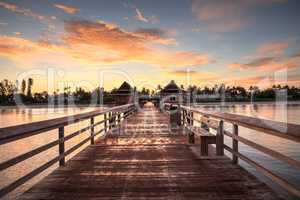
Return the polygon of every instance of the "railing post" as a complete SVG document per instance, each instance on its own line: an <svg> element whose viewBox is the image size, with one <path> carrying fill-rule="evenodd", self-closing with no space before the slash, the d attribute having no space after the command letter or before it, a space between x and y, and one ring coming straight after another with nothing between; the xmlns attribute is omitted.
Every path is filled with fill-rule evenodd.
<svg viewBox="0 0 300 200"><path fill-rule="evenodd" d="M93 116L90 120L91 130L90 128L91 134L91 144L92 146L95 142L94 141L94 118Z"/></svg>
<svg viewBox="0 0 300 200"><path fill-rule="evenodd" d="M120 135L121 131L121 116L120 112L117 113L117 117L118 121L117 119L118 125L118 130Z"/></svg>
<svg viewBox="0 0 300 200"><path fill-rule="evenodd" d="M58 135L59 137L59 156L62 156L65 152L65 148L64 133L64 127L59 127ZM59 161L59 165L61 166L65 165L65 156L64 156L62 157L61 157Z"/></svg>
<svg viewBox="0 0 300 200"><path fill-rule="evenodd" d="M184 128L185 126L185 109L182 109L182 124Z"/></svg>
<svg viewBox="0 0 300 200"><path fill-rule="evenodd" d="M193 128L194 122L194 113L192 112L190 113L191 121L191 125Z"/></svg>
<svg viewBox="0 0 300 200"><path fill-rule="evenodd" d="M117 124L117 112L113 112L113 127L115 128Z"/></svg>
<svg viewBox="0 0 300 200"><path fill-rule="evenodd" d="M202 121L200 126L202 126L200 127L206 130L207 131L209 131L209 126L205 123L203 122ZM201 116L209 119L209 117L204 115Z"/></svg>
<svg viewBox="0 0 300 200"><path fill-rule="evenodd" d="M232 142L233 148L233 152L238 152L238 140L237 140L233 138L233 144ZM238 126L237 124L233 124L233 134L234 136L238 136ZM238 164L238 155L237 157L234 153L232 159L234 164Z"/></svg>
<svg viewBox="0 0 300 200"><path fill-rule="evenodd" d="M112 114L113 113L109 112L108 117L109 118L108 121L108 129L109 131L112 127Z"/></svg>
<svg viewBox="0 0 300 200"><path fill-rule="evenodd" d="M104 131L106 134L107 130L107 114L105 112L104 117Z"/></svg>
<svg viewBox="0 0 300 200"><path fill-rule="evenodd" d="M222 119L219 123L219 125L216 137L216 154L219 156L223 156L224 154L224 123Z"/></svg>
<svg viewBox="0 0 300 200"><path fill-rule="evenodd" d="M188 116L188 139L190 144L194 144L195 142L195 135L193 131L193 112L189 111Z"/></svg>

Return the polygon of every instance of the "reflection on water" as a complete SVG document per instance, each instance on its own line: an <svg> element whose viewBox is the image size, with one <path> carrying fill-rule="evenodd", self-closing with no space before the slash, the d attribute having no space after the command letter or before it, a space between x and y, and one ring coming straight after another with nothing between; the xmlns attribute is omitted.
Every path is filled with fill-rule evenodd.
<svg viewBox="0 0 300 200"><path fill-rule="evenodd" d="M47 119L55 118L65 116L71 115L79 113L91 111L97 108L93 107L79 107L61 108L57 108L53 107L49 108L14 108L14 109L7 107L0 107L0 127L4 127L31 122L39 121Z"/></svg>
<svg viewBox="0 0 300 200"><path fill-rule="evenodd" d="M221 111L256 117L289 123L300 124L300 104L296 103L259 103L257 104L244 104L240 105L236 104L222 106L216 105L198 105L199 108L211 111ZM269 135L256 131L241 127L239 127L239 135L240 135L250 140L286 155L300 161L300 147L299 143L294 142L277 137ZM280 175L296 185L300 185L300 172L286 164L283 163L261 153L243 144L239 143L239 151L243 154L279 175ZM267 183L282 195L289 199L298 199L295 197L290 195L267 178L258 173L254 169L244 162L240 162L240 164L252 173L260 178ZM225 144L232 147L232 139L225 136ZM225 123L225 129L232 131L232 125ZM229 156L232 154L225 153Z"/></svg>
<svg viewBox="0 0 300 200"><path fill-rule="evenodd" d="M10 108L2 108L0 111L0 127L5 127L13 125L20 124L65 116L67 116L103 108L89 107L91 108L70 107L72 108L18 108L14 109ZM0 162L2 162L29 151L33 149L51 142L58 139L58 130L57 129L46 132L27 138L0 146ZM58 155L58 147L56 146L46 151L1 172L0 173L0 188L12 182L18 178L30 172ZM3 199L14 199L19 194L25 191L42 178L59 166L56 164L38 176L34 178L17 189L6 197ZM76 131L89 125L90 120L85 120L78 123L66 126L65 129L65 136ZM65 142L66 151L72 147L89 136L89 130ZM86 147L90 143L87 143L67 157L67 160ZM103 120L103 116L99 116L95 118L95 122ZM99 126L95 127L95 132L99 131L104 126Z"/></svg>
<svg viewBox="0 0 300 200"><path fill-rule="evenodd" d="M231 104L226 106L212 105L198 105L201 109L214 110L234 113L279 121L300 124L300 104L295 103L287 104L261 103L253 105L243 104ZM13 109L10 108L6 109L0 109L0 127L4 127L19 124L70 115L89 111L100 108L25 108ZM240 127L239 134L244 137L289 156L300 161L300 145L296 143L248 129ZM57 139L57 130L54 130L19 141L0 146L0 162L4 161L28 151L32 149ZM29 172L54 157L58 155L58 148L54 147L40 155L38 155L27 161L21 163L4 171L0 172L0 188L24 174ZM271 170L281 175L296 184L300 185L300 174L294 169L282 163L260 153L240 143L239 148L241 152ZM11 199L22 192L26 190L56 167L56 165L50 169L18 189L10 195L7 199ZM277 187L268 179L259 174L257 174L255 170L244 163L240 162L248 170L268 183L283 195L288 195L285 191ZM88 119L79 123L71 125L66 127L66 135L86 126L90 123ZM74 138L66 143L66 150L88 137L88 132ZM225 143L230 146L233 144L230 138L225 137ZM231 130L232 126L229 124L225 124L226 129ZM102 115L95 119L96 122L102 120ZM67 158L68 159L85 147L82 148ZM99 130L103 127L98 127L95 131ZM289 200L294 197L288 196Z"/></svg>

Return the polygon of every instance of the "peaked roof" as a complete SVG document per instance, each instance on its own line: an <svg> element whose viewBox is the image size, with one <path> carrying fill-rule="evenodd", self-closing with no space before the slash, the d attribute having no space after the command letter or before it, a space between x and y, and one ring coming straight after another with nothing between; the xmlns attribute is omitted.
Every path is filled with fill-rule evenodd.
<svg viewBox="0 0 300 200"><path fill-rule="evenodd" d="M116 92L117 93L124 93L125 92L126 93L130 93L134 90L133 89L130 84L125 81L124 81L121 86L120 86Z"/></svg>
<svg viewBox="0 0 300 200"><path fill-rule="evenodd" d="M182 90L177 86L177 85L174 80L171 80L171 82L165 86L162 90L162 92L178 92Z"/></svg>
<svg viewBox="0 0 300 200"><path fill-rule="evenodd" d="M121 86L120 86L118 90L132 90L132 88L130 84L125 81L124 81Z"/></svg>

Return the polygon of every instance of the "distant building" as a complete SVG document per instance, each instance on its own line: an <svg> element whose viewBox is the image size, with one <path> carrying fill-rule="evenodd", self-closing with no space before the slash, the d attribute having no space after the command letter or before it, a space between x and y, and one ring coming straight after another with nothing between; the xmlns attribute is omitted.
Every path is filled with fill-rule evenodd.
<svg viewBox="0 0 300 200"><path fill-rule="evenodd" d="M186 92L182 89L178 87L174 80L173 80L163 88L160 92L160 99L166 103L181 103L183 102L185 98L185 94Z"/></svg>
<svg viewBox="0 0 300 200"><path fill-rule="evenodd" d="M117 105L121 105L131 103L135 102L134 101L134 99L135 89L131 87L131 85L125 81L126 82L123 82L121 86L115 91L114 91L112 95L113 95L114 100Z"/></svg>

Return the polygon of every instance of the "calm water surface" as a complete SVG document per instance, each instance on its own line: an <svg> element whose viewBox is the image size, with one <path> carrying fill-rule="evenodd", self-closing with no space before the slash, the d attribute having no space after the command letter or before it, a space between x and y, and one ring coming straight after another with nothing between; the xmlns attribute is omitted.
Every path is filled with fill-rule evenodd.
<svg viewBox="0 0 300 200"><path fill-rule="evenodd" d="M249 104L232 104L224 106L216 105L198 105L200 109L215 110L234 113L285 122L300 124L300 104L296 103L285 104L263 103L253 105ZM4 127L17 124L22 124L28 122L37 121L94 110L100 108L46 108L22 108L18 109L6 108L0 110L0 127ZM240 135L298 160L300 160L300 145L290 141L264 134L259 132L240 127L239 132ZM19 141L0 146L0 162L2 162L32 149L57 139L57 131L55 130ZM284 177L295 184L300 185L300 173L291 167L262 154L240 143L239 148L241 152L269 169ZM57 156L58 151L57 147L49 150L45 153L38 155L31 159L21 163L4 171L0 172L0 188L24 174L29 172L48 160ZM261 175L245 163L240 162L241 165L275 189L278 192L289 199L298 199L290 195L267 178ZM57 167L57 164L42 174L18 189L5 199L11 199L29 188L38 181ZM73 132L88 125L89 121L87 120L82 122L72 125L66 127L66 134ZM66 149L71 147L88 136L89 132L78 136L72 140L66 143ZM232 139L225 137L225 143L230 146L232 145ZM230 130L232 128L230 124L225 124L226 129ZM68 159L85 147L82 148L67 158ZM101 116L94 120L102 120ZM103 127L98 127L97 131Z"/></svg>
<svg viewBox="0 0 300 200"><path fill-rule="evenodd" d="M77 114L103 108L95 107L88 107L52 108L2 108L0 110L0 127L4 127L49 119L66 116ZM58 139L58 129L54 130L50 131L3 145L0 145L0 162L8 160L16 156ZM0 173L0 188L10 183L40 166L58 155L58 147L56 146L46 151L1 172ZM28 189L56 168L59 166L56 164L41 174L35 177L2 199L15 199L20 194ZM90 120L85 120L78 123L70 125L65 127L65 136L76 131L89 125ZM65 143L66 150L77 144L81 141L88 137L90 133L87 131L73 138ZM66 161L90 144L87 143L67 157ZM102 120L103 116L95 117L95 122ZM104 127L102 127L101 125L95 128L95 132Z"/></svg>
<svg viewBox="0 0 300 200"><path fill-rule="evenodd" d="M222 106L218 105L198 105L199 108L211 111L221 111L256 117L289 123L300 124L300 103L293 102L288 104L284 103L268 103L246 104L231 104ZM300 147L299 143L294 142L260 132L241 127L239 127L239 135L240 135L250 140L286 155L297 160L300 160ZM280 175L296 185L300 185L300 172L295 169L283 163L261 153L239 142L239 151L243 154L279 175ZM240 161L241 165L253 174L265 182L281 195L288 199L299 199L284 190L274 183L268 178L256 172L256 170L244 162ZM225 137L225 143L232 148L232 139L226 136ZM232 125L225 123L225 129L232 131ZM231 157L231 154L225 151L226 154Z"/></svg>

